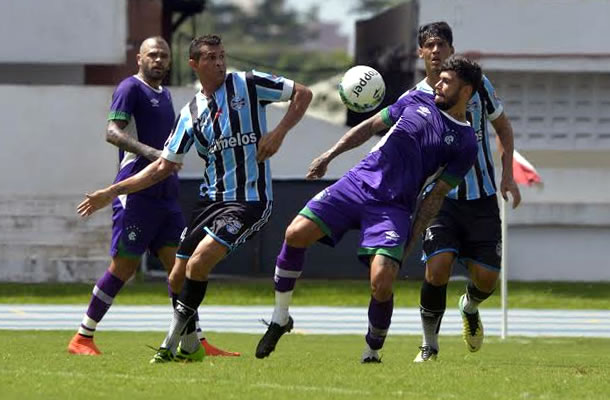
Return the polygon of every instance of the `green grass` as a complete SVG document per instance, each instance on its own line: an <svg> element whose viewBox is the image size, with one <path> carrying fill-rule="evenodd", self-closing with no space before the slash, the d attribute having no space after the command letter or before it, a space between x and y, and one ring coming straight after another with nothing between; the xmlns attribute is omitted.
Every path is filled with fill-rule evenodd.
<svg viewBox="0 0 610 400"><path fill-rule="evenodd" d="M5 399L235 399L348 399L466 399L470 400L509 399L607 399L610 391L610 339L512 338L503 342L496 338L487 338L482 350L475 354L468 353L458 337L442 337L442 349L438 363L412 364L420 338L412 336L390 336L386 342L382 365L360 365L359 358L363 345L362 336L327 336L290 334L284 337L270 358L258 361L252 354L259 336L242 334L214 334L209 338L217 344L243 353L239 358L206 358L203 363L148 365L152 352L143 345L159 343L163 335L158 333L99 332L96 341L104 353L101 357L71 356L64 349L73 332L43 331L38 332L0 331L0 398Z"/></svg>
<svg viewBox="0 0 610 400"><path fill-rule="evenodd" d="M587 309L610 309L610 283L578 283L539 282L533 283L509 282L509 307L514 308ZM89 302L92 284L32 284L0 283L0 303L7 304L85 304ZM297 283L293 305L367 306L369 299L369 287L367 281L325 281L303 280ZM223 280L211 280L204 304L223 305L271 305L273 301L273 288L271 280ZM136 281L128 284L117 298L115 304L137 305L167 304L167 291L165 283ZM416 307L419 303L419 293L421 282L400 280L395 284L395 306L400 307ZM465 283L461 281L450 282L448 289L448 306L453 307L459 297L464 291ZM500 297L498 289L495 294L483 304L483 307L500 307Z"/></svg>

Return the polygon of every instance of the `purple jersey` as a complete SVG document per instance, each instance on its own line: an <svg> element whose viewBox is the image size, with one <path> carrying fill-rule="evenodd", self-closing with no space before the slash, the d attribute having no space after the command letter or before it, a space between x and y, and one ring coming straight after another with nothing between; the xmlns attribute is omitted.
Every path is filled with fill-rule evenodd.
<svg viewBox="0 0 610 400"><path fill-rule="evenodd" d="M401 114L396 123L363 160L345 175L349 179L375 200L392 203L406 208L409 212L413 212L417 198L427 179L435 175L448 183L453 187L459 184L463 177L472 166L477 155L477 144L473 129L467 124L458 121L436 107L433 96L421 92L415 91L402 97ZM388 109L391 113L393 106Z"/></svg>
<svg viewBox="0 0 610 400"><path fill-rule="evenodd" d="M114 92L108 120L123 120L128 122L125 131L140 142L161 151L172 129L175 117L170 92L165 88L154 89L134 75L121 82ZM151 162L144 157L132 153L119 150L120 169L115 179L115 183L134 175L146 167ZM139 194L159 198L178 198L178 179L176 173L163 181L137 193Z"/></svg>

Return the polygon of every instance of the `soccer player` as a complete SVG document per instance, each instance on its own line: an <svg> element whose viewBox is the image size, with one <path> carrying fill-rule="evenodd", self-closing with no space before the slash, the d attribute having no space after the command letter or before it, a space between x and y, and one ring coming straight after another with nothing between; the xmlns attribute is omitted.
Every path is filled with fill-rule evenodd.
<svg viewBox="0 0 610 400"><path fill-rule="evenodd" d="M157 255L168 273L172 268L181 233L185 225L178 201L178 179L176 174L172 174L164 180L145 190L129 195L119 196L113 203L113 218L112 239L110 253L112 260L109 268L95 285L88 309L77 332L68 345L68 351L73 354L92 355L101 354L93 339L97 325L107 312L123 285L136 271L143 253L148 249ZM161 155L161 150L171 131L175 117L170 91L160 85L170 68L170 48L162 37L152 37L143 41L137 55L138 73L123 80L114 92L107 125L107 141L119 148L120 169L114 182L119 182L139 172ZM239 355L239 353L226 352L211 345L202 335L200 339L208 355ZM174 278L170 291L178 293L183 280Z"/></svg>
<svg viewBox="0 0 610 400"><path fill-rule="evenodd" d="M488 121L492 124L503 149L500 191L504 200L508 201L507 193L511 193L514 209L518 206L521 198L519 189L513 180L512 157L514 147L512 127L491 82L483 75L482 85L468 104L466 116L476 132L478 151L476 162L466 175L462 183L449 192L438 215L432 220L424 235L423 247L426 266L425 279L422 285L420 297L420 312L423 330L423 342L413 362L423 362L436 359L439 350L438 337L441 322L446 306L446 291L453 263L456 258L468 267L470 278L466 286L466 293L460 297L458 304L463 322L463 339L469 351L476 352L481 348L484 336L483 327L477 307L494 292L501 265L501 224L496 194L493 157L490 151ZM452 30L446 22L436 22L421 26L418 34L419 56L424 60L426 76L414 89L427 93L434 93L433 88L440 78L440 64L454 52ZM390 124L397 120L398 113L387 112Z"/></svg>
<svg viewBox="0 0 610 400"><path fill-rule="evenodd" d="M186 339L195 329L194 320L195 314L205 295L209 274L213 267L230 252L250 238L265 225L271 213L272 203L272 184L269 157L276 153L289 130L302 118L312 98L311 90L289 79L255 71L226 73L225 52L220 36L206 35L192 40L189 51L189 63L201 82L202 90L182 109L172 133L165 144L161 157L134 176L88 195L78 207L79 214L86 216L107 205L116 197L145 189L166 178L180 168L184 156L193 144L205 164L205 179L197 206L179 247L170 277L170 283L185 273L184 284L175 304L172 322L166 338L150 363L162 363L177 359L181 360L200 361L204 356L202 347L197 340L180 340L184 330ZM291 100L285 115L274 129L267 131L265 106L272 102Z"/></svg>
<svg viewBox="0 0 610 400"><path fill-rule="evenodd" d="M393 308L393 284L405 253L409 251L432 217L436 214L449 190L459 184L463 176L474 163L476 152L476 141L473 130L466 121L466 104L481 84L481 70L477 64L462 58L453 58L442 65L440 80L436 86L436 96L417 91L404 97L400 118L365 158L335 183L311 199L287 228L283 245L277 260L275 275L275 307L268 329L259 342L256 351L256 358L266 358L274 349L281 336L292 329L294 322L288 311L296 281L302 271L306 249L318 240L331 245L336 244L347 230L358 228L361 232L358 256L370 268L371 296L368 312L369 326L365 339L366 346L361 359L362 363L380 362L379 351L382 347L390 325ZM313 161L307 174L307 179L319 179L324 175L331 160L343 152L360 145L385 126L380 119L368 119L350 130L329 150ZM416 209L417 198L427 179L436 180L436 185Z"/></svg>

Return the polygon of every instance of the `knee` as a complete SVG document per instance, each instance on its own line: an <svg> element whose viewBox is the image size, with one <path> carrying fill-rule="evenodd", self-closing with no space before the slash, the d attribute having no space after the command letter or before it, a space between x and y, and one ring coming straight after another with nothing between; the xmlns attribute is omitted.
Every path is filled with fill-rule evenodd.
<svg viewBox="0 0 610 400"><path fill-rule="evenodd" d="M184 276L178 276L178 274L174 272L171 272L168 278L168 282L171 289L174 294L178 294L181 291L184 279Z"/></svg>
<svg viewBox="0 0 610 400"><path fill-rule="evenodd" d="M393 281L391 278L378 276L371 281L371 291L372 297L376 300L380 302L385 302L391 299L393 292Z"/></svg>
<svg viewBox="0 0 610 400"><path fill-rule="evenodd" d="M451 272L451 266L434 264L428 264L426 267L425 276L425 280L429 283L434 286L442 286L448 284Z"/></svg>
<svg viewBox="0 0 610 400"><path fill-rule="evenodd" d="M285 241L289 246L302 248L303 247L307 247L307 239L303 229L299 224L293 222L287 227L285 234Z"/></svg>

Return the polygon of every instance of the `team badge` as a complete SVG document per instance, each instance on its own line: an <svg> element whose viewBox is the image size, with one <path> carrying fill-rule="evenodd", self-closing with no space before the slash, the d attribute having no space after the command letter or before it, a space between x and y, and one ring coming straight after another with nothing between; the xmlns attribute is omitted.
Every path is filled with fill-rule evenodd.
<svg viewBox="0 0 610 400"><path fill-rule="evenodd" d="M135 225L131 225L127 227L126 226L125 230L128 241L133 242L137 241L138 237L141 232L141 230Z"/></svg>
<svg viewBox="0 0 610 400"><path fill-rule="evenodd" d="M455 140L455 136L454 136L450 134L445 136L444 140L447 145L449 145L453 144Z"/></svg>
<svg viewBox="0 0 610 400"><path fill-rule="evenodd" d="M235 96L237 97L233 97L230 102L231 107L235 110L239 110L245 106L245 99L242 97L241 97Z"/></svg>

